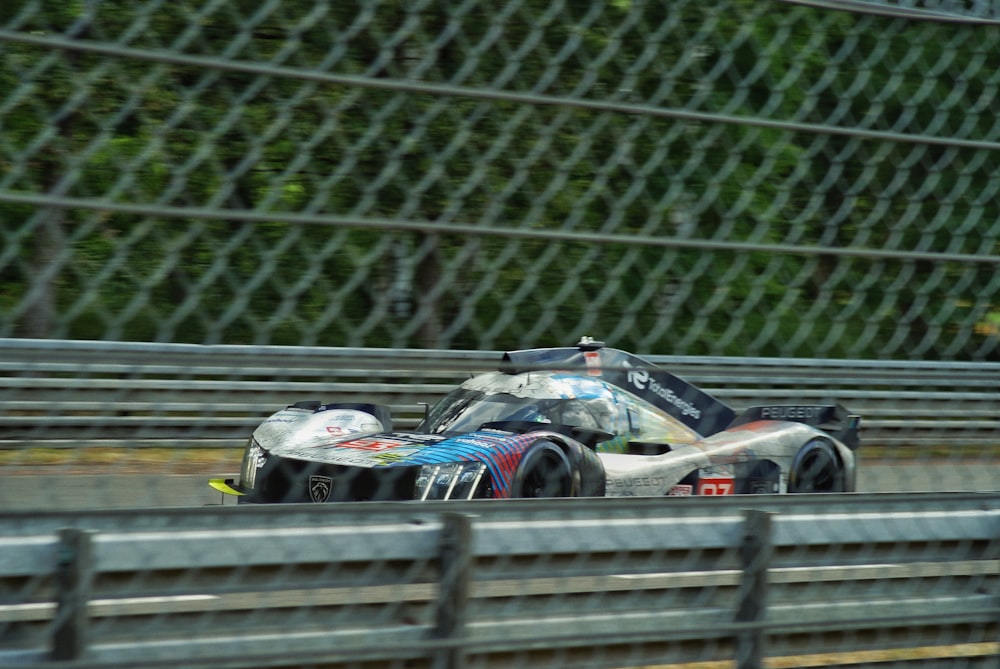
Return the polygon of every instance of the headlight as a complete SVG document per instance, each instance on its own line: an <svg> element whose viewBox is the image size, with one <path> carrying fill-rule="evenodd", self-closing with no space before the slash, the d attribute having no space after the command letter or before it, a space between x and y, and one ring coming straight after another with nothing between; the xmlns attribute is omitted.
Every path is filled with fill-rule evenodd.
<svg viewBox="0 0 1000 669"><path fill-rule="evenodd" d="M421 500L472 499L483 477L486 473L486 464L479 462L464 462L446 463L421 466L415 483L414 498Z"/></svg>
<svg viewBox="0 0 1000 669"><path fill-rule="evenodd" d="M251 438L245 451L241 469L241 475L240 480L242 487L248 490L254 488L257 471L263 466L266 460L267 456L266 452L255 439Z"/></svg>

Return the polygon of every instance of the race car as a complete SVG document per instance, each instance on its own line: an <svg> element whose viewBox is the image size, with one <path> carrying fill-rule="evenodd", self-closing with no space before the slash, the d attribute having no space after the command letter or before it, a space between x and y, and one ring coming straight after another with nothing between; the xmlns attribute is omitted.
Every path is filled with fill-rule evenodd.
<svg viewBox="0 0 1000 669"><path fill-rule="evenodd" d="M836 404L768 405L751 407L739 414L717 398L644 359L585 337L576 346L512 351L503 354L497 371L470 378L434 405L414 431L394 431L389 408L377 404L298 402L272 414L253 432L244 455L239 479L211 479L210 486L245 503L312 502L554 497L723 495L855 491L860 418Z"/></svg>

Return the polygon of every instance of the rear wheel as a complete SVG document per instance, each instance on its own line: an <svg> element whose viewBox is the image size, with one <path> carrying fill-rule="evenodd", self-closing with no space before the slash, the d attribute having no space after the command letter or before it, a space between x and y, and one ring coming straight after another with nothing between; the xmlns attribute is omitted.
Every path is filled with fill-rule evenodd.
<svg viewBox="0 0 1000 669"><path fill-rule="evenodd" d="M516 472L511 492L511 497L533 498L568 497L573 495L573 481L571 464L565 452L552 442L538 442L532 446L523 458Z"/></svg>
<svg viewBox="0 0 1000 669"><path fill-rule="evenodd" d="M822 439L814 439L803 446L795 457L789 474L788 493L810 493L845 492L845 478L838 454L832 444Z"/></svg>

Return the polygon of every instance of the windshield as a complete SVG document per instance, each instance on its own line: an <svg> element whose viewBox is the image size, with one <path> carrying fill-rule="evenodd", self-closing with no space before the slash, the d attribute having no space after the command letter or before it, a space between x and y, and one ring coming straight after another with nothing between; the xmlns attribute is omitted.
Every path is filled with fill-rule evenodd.
<svg viewBox="0 0 1000 669"><path fill-rule="evenodd" d="M480 390L458 389L447 396L431 410L421 427L423 431L433 433L462 433L476 430L485 423L497 421L529 421L592 428L607 429L597 417L610 414L601 399L588 400L572 398L540 399L536 397L520 397L506 393L487 394Z"/></svg>

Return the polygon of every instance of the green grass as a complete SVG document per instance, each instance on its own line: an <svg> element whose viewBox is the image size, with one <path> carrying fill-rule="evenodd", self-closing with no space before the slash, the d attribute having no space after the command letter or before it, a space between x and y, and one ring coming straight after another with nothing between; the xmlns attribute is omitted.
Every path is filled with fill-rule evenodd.
<svg viewBox="0 0 1000 669"><path fill-rule="evenodd" d="M929 646L900 648L883 650L834 652L796 656L764 658L763 665L769 669L807 669L864 663L891 662L934 659L951 660L951 659L996 656L1000 653L1000 642L984 642L941 646ZM645 666L640 669L730 669L736 665L733 661L708 661L678 664Z"/></svg>
<svg viewBox="0 0 1000 669"><path fill-rule="evenodd" d="M28 473L40 470L83 470L77 473L95 472L126 473L148 471L152 468L171 473L235 472L239 469L243 452L243 448L181 448L155 447L133 448L113 446L88 447L72 448L33 448L0 450L0 469L4 469L6 473Z"/></svg>

